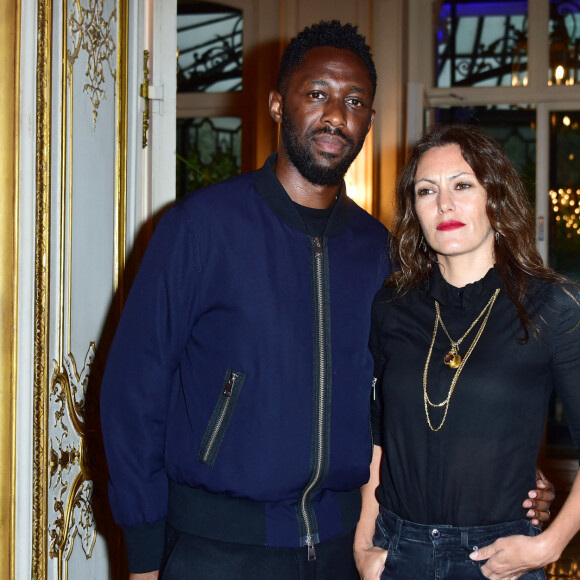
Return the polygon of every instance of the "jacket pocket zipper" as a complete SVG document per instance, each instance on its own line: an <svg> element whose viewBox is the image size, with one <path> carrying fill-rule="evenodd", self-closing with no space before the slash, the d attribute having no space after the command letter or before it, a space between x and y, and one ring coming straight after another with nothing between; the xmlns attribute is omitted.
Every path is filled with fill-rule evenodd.
<svg viewBox="0 0 580 580"><path fill-rule="evenodd" d="M245 378L245 374L240 372L229 369L226 373L222 390L216 406L206 429L201 445L199 455L199 461L210 466L214 465L230 422Z"/></svg>

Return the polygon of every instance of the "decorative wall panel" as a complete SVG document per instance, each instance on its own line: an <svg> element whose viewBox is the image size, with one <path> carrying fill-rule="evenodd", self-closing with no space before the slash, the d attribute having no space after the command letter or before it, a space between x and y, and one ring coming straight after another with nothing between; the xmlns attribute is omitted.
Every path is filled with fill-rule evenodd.
<svg viewBox="0 0 580 580"><path fill-rule="evenodd" d="M100 442L98 408L99 384L107 342L107 329L124 248L118 246L123 237L126 190L127 59L128 0L67 0L61 3L39 1L37 97L37 198L35 327L34 505L32 575L34 579L101 578L118 577L109 561L119 562L118 533L111 521L106 502L106 467Z"/></svg>

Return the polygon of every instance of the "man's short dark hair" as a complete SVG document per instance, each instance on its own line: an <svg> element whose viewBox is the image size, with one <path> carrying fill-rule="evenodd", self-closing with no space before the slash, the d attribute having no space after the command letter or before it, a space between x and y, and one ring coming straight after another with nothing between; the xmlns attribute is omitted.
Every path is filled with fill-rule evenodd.
<svg viewBox="0 0 580 580"><path fill-rule="evenodd" d="M290 77L299 67L303 61L306 54L311 49L319 47L330 47L349 50L355 53L367 68L373 87L373 98L376 92L377 78L376 71L370 48L366 43L365 37L358 33L358 27L350 24L342 24L337 20L323 21L306 28L291 40L288 46L283 53L280 64L277 85L277 90L284 96Z"/></svg>

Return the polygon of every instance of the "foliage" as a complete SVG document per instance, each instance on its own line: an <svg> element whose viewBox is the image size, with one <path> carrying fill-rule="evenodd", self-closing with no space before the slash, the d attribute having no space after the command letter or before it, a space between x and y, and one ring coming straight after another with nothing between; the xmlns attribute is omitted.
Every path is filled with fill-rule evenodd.
<svg viewBox="0 0 580 580"><path fill-rule="evenodd" d="M201 162L199 154L196 150L190 150L187 155L187 158L177 153L177 187L178 197L181 197L192 191L236 175L240 173L240 169L237 164L235 159L231 154L218 151L214 157L211 164L205 165Z"/></svg>

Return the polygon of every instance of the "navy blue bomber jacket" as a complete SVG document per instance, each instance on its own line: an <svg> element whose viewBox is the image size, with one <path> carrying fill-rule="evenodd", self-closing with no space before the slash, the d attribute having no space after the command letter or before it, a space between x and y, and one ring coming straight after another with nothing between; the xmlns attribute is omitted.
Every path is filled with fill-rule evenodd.
<svg viewBox="0 0 580 580"><path fill-rule="evenodd" d="M130 293L109 354L101 394L102 425L110 474L110 500L115 519L124 529L132 572L159 568L166 518L180 519L202 537L282 547L314 545L355 527L360 506L359 489L368 479L371 450L369 407L374 362L368 349L371 303L390 270L386 229L341 192L322 236L310 236L301 216L275 176L272 156L261 169L192 193L166 212L156 229ZM171 506L171 488L175 496L196 494L190 511L185 500Z"/></svg>

